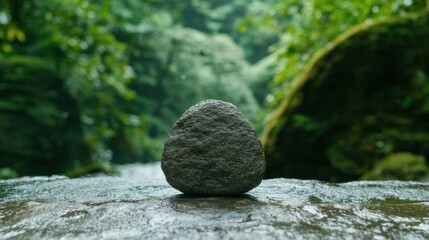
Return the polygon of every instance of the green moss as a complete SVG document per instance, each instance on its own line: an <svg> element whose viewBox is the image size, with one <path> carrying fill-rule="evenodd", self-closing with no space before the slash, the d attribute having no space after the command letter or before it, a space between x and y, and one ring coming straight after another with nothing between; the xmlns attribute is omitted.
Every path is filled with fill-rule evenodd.
<svg viewBox="0 0 429 240"><path fill-rule="evenodd" d="M345 181L356 180L374 169L385 168L382 172L386 173L390 171L388 179L420 180L424 170L425 159L429 159L429 126L427 122L429 115L429 52L422 49L429 49L429 13L418 15L399 17L375 23L359 25L342 34L325 48L314 55L303 72L294 81L290 90L273 114L263 138L267 162L266 177L288 177L306 179L318 179L328 181ZM388 161L390 163L378 163L391 153L406 152L423 157L420 162L405 160Z"/></svg>
<svg viewBox="0 0 429 240"><path fill-rule="evenodd" d="M17 178L19 176L18 173L14 170L10 168L0 168L0 179L6 179Z"/></svg>
<svg viewBox="0 0 429 240"><path fill-rule="evenodd" d="M387 180L392 179L415 180L420 180L425 177L428 173L428 169L423 158L410 153L392 153L385 158L380 161L369 171L362 176L362 179L369 180Z"/></svg>
<svg viewBox="0 0 429 240"><path fill-rule="evenodd" d="M426 218L429 211L429 206L425 205L417 204L401 204L399 205L380 205L373 209L381 212L386 215L390 216L394 216L410 218Z"/></svg>
<svg viewBox="0 0 429 240"><path fill-rule="evenodd" d="M118 173L115 167L105 162L99 161L94 161L87 165L80 167L75 168L67 172L66 175L67 176L71 178L75 178L90 174L100 173L111 174L116 174Z"/></svg>
<svg viewBox="0 0 429 240"><path fill-rule="evenodd" d="M408 204L421 203L426 201L410 200L406 199L392 198L386 198L384 199L371 199L370 203L373 204L379 204L383 205L390 204L388 205L395 204Z"/></svg>
<svg viewBox="0 0 429 240"><path fill-rule="evenodd" d="M429 211L429 205L425 204L423 205L424 201L413 201L401 199L393 198L382 199L384 200L376 199L372 200L370 204L365 206L368 210L380 212L388 216L395 216L409 218L426 218Z"/></svg>
<svg viewBox="0 0 429 240"><path fill-rule="evenodd" d="M309 196L309 199L308 199L310 203L315 204L320 204L324 202L319 198L315 196Z"/></svg>

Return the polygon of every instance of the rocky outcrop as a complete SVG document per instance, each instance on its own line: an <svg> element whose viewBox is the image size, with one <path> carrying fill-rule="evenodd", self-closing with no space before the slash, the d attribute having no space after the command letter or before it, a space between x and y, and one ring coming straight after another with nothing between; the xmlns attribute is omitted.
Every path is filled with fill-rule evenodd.
<svg viewBox="0 0 429 240"><path fill-rule="evenodd" d="M265 151L267 163L266 178L287 177L306 179L316 179L339 182L360 179L365 175L379 179L384 177L367 174L376 172L377 164L391 154L404 152L424 158L429 160L429 127L428 123L429 109L429 44L428 12L362 23L350 29L339 36L314 55L300 74L286 88L284 97L272 114L262 139ZM421 180L425 174L412 174L408 172L395 175L400 176L406 175L413 180ZM409 168L408 162L404 162L403 170Z"/></svg>
<svg viewBox="0 0 429 240"><path fill-rule="evenodd" d="M247 194L234 197L191 197L184 195L172 188L162 179L129 180L117 177L98 177L75 179L69 179L65 177L36 177L0 181L0 239L246 239L429 239L429 183L391 181L385 182L353 182L341 184L331 184L317 181L284 179L264 180L261 185Z"/></svg>

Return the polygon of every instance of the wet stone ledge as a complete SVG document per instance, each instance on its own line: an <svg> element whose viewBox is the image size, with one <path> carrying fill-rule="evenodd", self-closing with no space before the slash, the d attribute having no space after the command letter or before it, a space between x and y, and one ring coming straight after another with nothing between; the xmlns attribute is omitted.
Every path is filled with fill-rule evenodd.
<svg viewBox="0 0 429 240"><path fill-rule="evenodd" d="M429 183L392 181L384 182L353 182L341 184L331 184L322 182L287 179L264 180L261 185L247 194L236 197L191 197L183 195L169 186L163 179L138 181L115 177L99 177L76 179L70 179L63 177L37 177L0 181L0 239L204 239L406 239L429 239Z"/></svg>

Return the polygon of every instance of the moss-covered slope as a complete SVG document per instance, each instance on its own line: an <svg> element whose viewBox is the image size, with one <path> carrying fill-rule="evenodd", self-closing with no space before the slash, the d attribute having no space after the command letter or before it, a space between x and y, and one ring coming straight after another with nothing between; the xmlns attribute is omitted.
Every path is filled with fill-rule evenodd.
<svg viewBox="0 0 429 240"><path fill-rule="evenodd" d="M427 162L429 154L429 19L427 12L358 25L341 35L334 41L313 56L304 71L294 80L292 89L274 112L264 134L263 139L267 161L267 177L313 178L332 181L346 181L360 178L368 172L372 171L376 164L390 154L407 153L419 156ZM418 170L413 176L407 178L419 180L425 176Z"/></svg>

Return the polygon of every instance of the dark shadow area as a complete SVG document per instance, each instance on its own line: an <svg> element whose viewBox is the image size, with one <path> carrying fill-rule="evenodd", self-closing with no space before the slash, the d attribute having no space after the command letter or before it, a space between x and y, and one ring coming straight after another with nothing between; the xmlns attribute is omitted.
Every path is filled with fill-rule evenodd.
<svg viewBox="0 0 429 240"><path fill-rule="evenodd" d="M249 194L245 193L243 194L227 196L211 196L197 195L179 194L172 197L170 198L173 199L179 199L177 200L184 199L227 199L244 200L242 199L258 202L257 198Z"/></svg>
<svg viewBox="0 0 429 240"><path fill-rule="evenodd" d="M182 194L178 194L168 198L168 200L172 207L177 211L183 211L191 209L215 209L234 210L245 209L252 210L253 208L262 206L264 204L262 202L258 201L258 199L249 194L244 194L233 196L195 196Z"/></svg>

